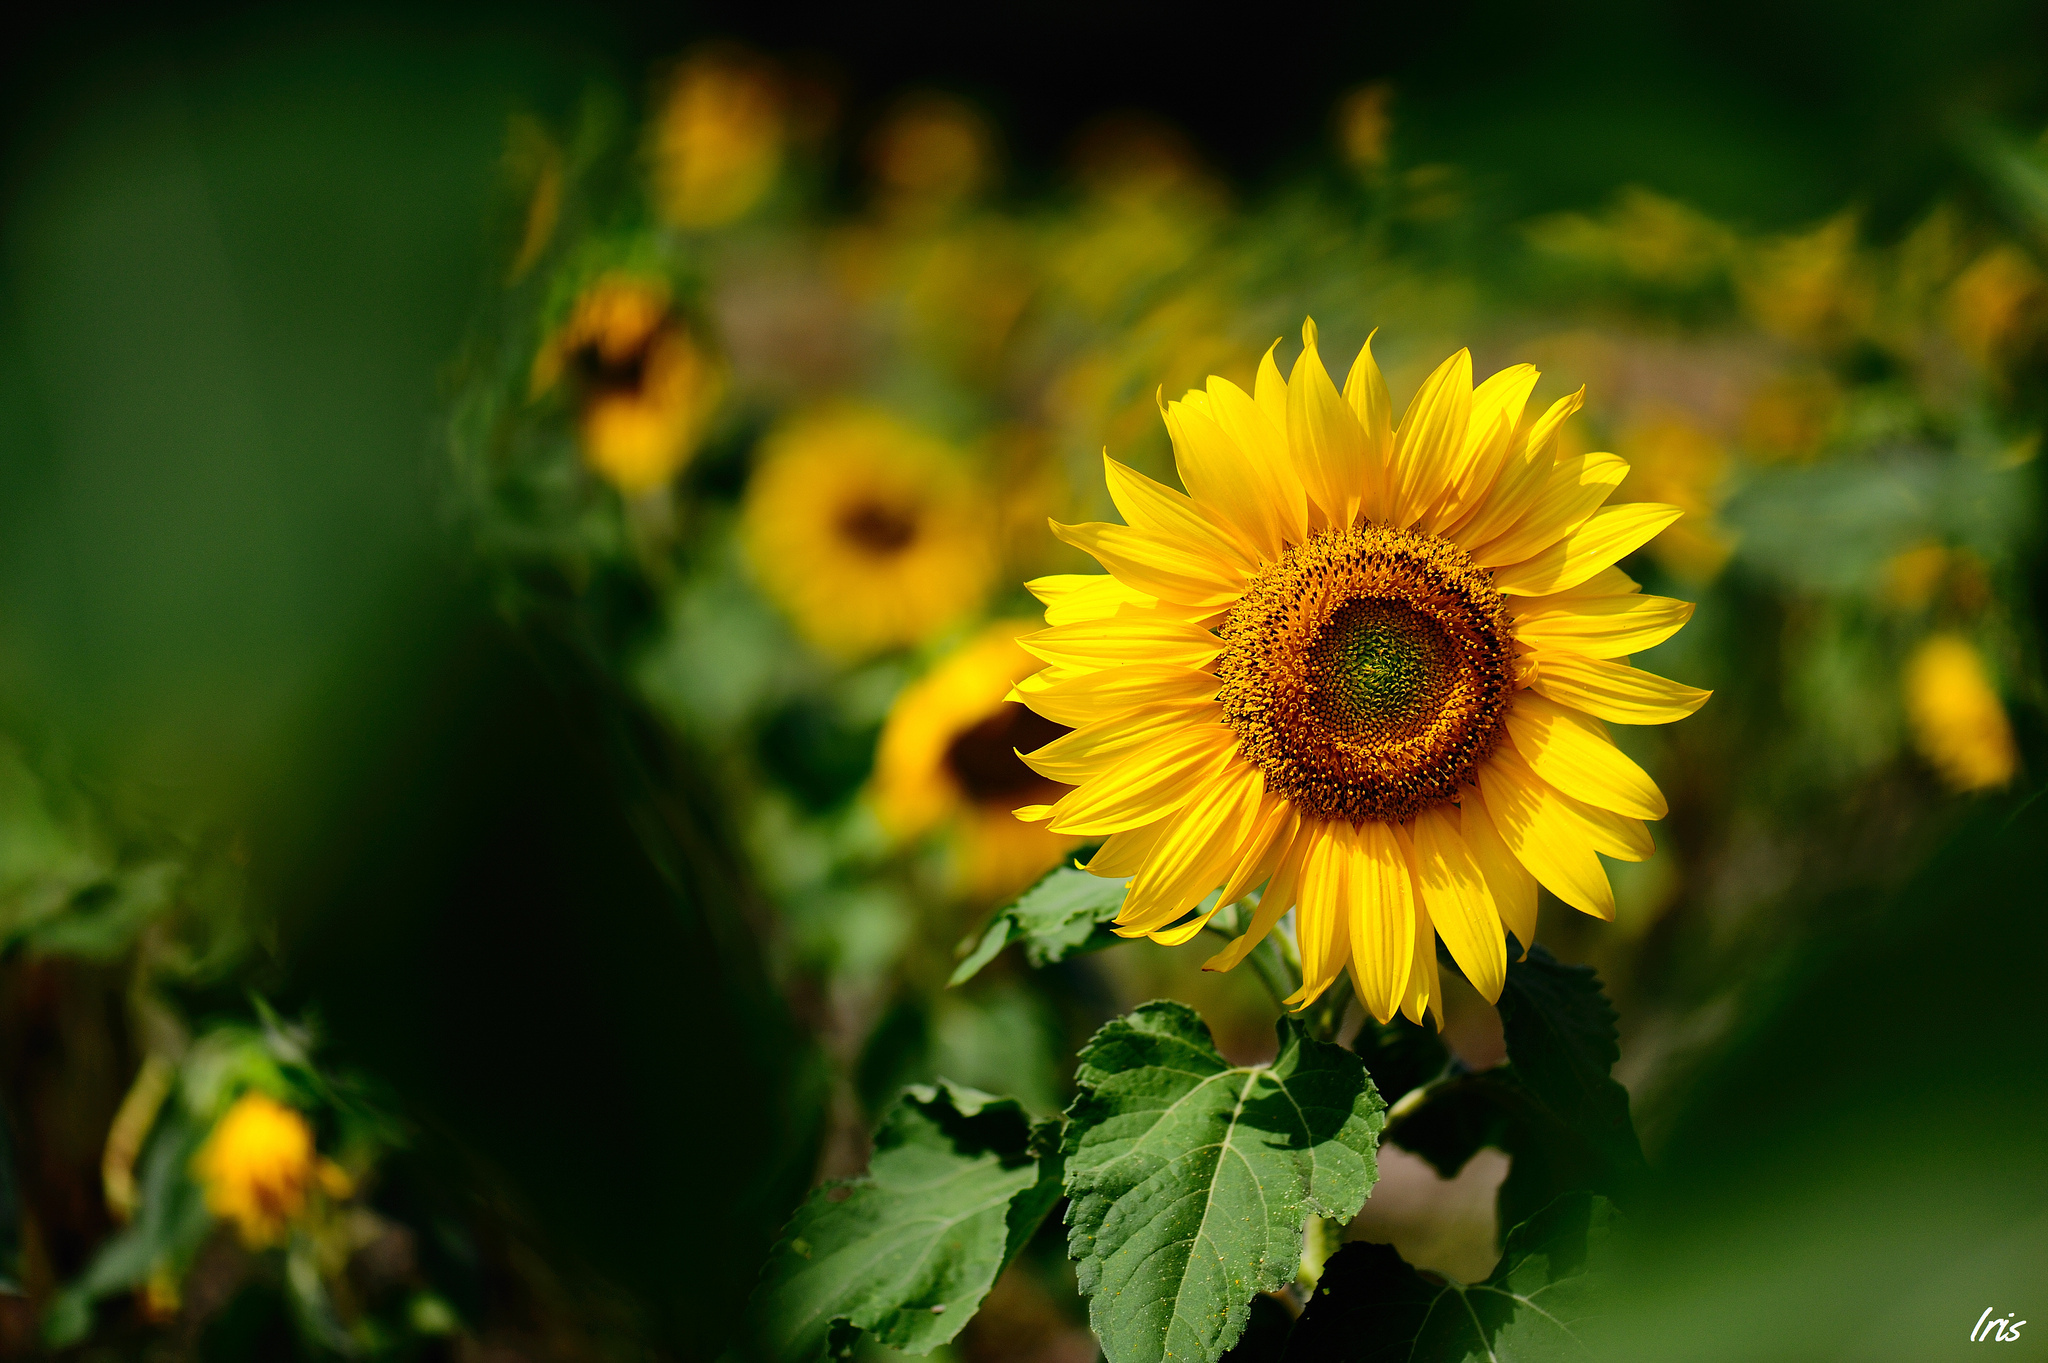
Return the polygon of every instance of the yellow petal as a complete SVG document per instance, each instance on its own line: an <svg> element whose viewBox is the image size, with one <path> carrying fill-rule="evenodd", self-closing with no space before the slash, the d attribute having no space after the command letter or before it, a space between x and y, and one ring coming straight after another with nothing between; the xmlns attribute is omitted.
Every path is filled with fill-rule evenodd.
<svg viewBox="0 0 2048 1363"><path fill-rule="evenodd" d="M1212 518L1188 496L1147 477L1104 454L1105 480L1114 505L1130 527L1176 548L1213 557L1239 574L1251 571L1258 561L1252 545L1234 530Z"/></svg>
<svg viewBox="0 0 2048 1363"><path fill-rule="evenodd" d="M1106 523L1087 523L1069 526L1050 521L1054 536L1094 556L1105 568L1129 586L1176 603L1214 608L1231 604L1242 594L1246 573L1218 556L1187 547L1184 542L1169 542L1123 526Z"/></svg>
<svg viewBox="0 0 2048 1363"><path fill-rule="evenodd" d="M1270 465L1241 447L1213 416L1215 404L1204 402L1205 411L1179 401L1167 405L1166 418L1178 472L1198 507L1230 523L1257 557L1269 561L1279 558L1284 539L1283 491ZM1249 398L1245 404L1263 422Z"/></svg>
<svg viewBox="0 0 2048 1363"><path fill-rule="evenodd" d="M1296 814L1280 833L1286 844L1270 880L1259 901L1247 930L1202 966L1205 971L1226 971L1234 968L1266 937L1288 909L1294 906L1305 858L1314 841L1309 831L1314 826Z"/></svg>
<svg viewBox="0 0 2048 1363"><path fill-rule="evenodd" d="M1221 726L1201 726L1162 742L1154 753L1087 780L1057 801L1048 826L1053 832L1079 836L1105 835L1140 827L1178 811L1212 781L1236 752L1235 734Z"/></svg>
<svg viewBox="0 0 2048 1363"><path fill-rule="evenodd" d="M1468 786L1461 791L1460 830L1492 892L1496 909L1506 930L1513 933L1525 956L1535 939L1538 909L1535 879L1511 851L1494 824L1479 788Z"/></svg>
<svg viewBox="0 0 2048 1363"><path fill-rule="evenodd" d="M1643 821L1581 801L1559 790L1557 798L1565 810L1581 827L1596 852L1621 860L1636 862L1647 860L1655 853L1654 841Z"/></svg>
<svg viewBox="0 0 2048 1363"><path fill-rule="evenodd" d="M1415 959L1416 916L1414 889L1407 860L1392 828L1380 822L1368 822L1355 829L1340 821L1345 857L1345 898L1349 903L1350 959L1362 1003L1380 1023L1387 1022L1402 1005Z"/></svg>
<svg viewBox="0 0 2048 1363"><path fill-rule="evenodd" d="M1048 625L1058 625L1111 617L1125 604L1153 605L1157 598L1140 593L1108 574L1064 574L1039 577L1023 584L1045 606Z"/></svg>
<svg viewBox="0 0 2048 1363"><path fill-rule="evenodd" d="M1535 653L1536 677L1531 689L1552 700L1612 722L1631 724L1671 723L1695 712L1713 692L1686 686L1619 662L1590 658L1567 652Z"/></svg>
<svg viewBox="0 0 2048 1363"><path fill-rule="evenodd" d="M1474 563L1483 567L1520 563L1579 528L1600 507L1629 472L1629 465L1610 453L1590 453L1555 463L1530 509L1514 526L1492 541L1471 550Z"/></svg>
<svg viewBox="0 0 2048 1363"><path fill-rule="evenodd" d="M1268 882L1275 872L1291 841L1292 833L1298 819L1291 801L1267 791L1262 798L1242 855L1222 890L1221 904L1235 903L1260 884Z"/></svg>
<svg viewBox="0 0 2048 1363"><path fill-rule="evenodd" d="M1486 497L1498 479L1502 468L1513 448L1513 438L1520 424L1527 399L1540 374L1534 367L1523 363L1495 373L1474 390L1469 429L1458 468L1454 468L1450 491L1437 510L1425 519L1426 528L1433 530L1456 523Z"/></svg>
<svg viewBox="0 0 2048 1363"><path fill-rule="evenodd" d="M1688 622L1694 611L1694 604L1666 597L1631 594L1571 597L1513 598L1514 603L1559 601L1563 603L1544 610L1511 609L1516 639L1531 651L1569 651L1593 658L1615 658L1643 651L1667 640Z"/></svg>
<svg viewBox="0 0 2048 1363"><path fill-rule="evenodd" d="M1305 344L1287 384L1286 434L1301 480L1310 498L1320 504L1328 524L1343 527L1352 524L1363 495L1366 468L1365 434L1351 408L1345 403L1321 362L1311 334L1305 331Z"/></svg>
<svg viewBox="0 0 2048 1363"><path fill-rule="evenodd" d="M1208 630L1189 622L1155 618L1082 622L1020 635L1017 644L1042 661L1075 670L1087 670L1136 662L1162 663L1194 668L1205 667L1221 649L1221 642Z"/></svg>
<svg viewBox="0 0 2048 1363"><path fill-rule="evenodd" d="M1349 824L1340 822L1317 825L1301 874L1295 932L1302 965L1302 986L1283 1001L1289 1008L1303 1008L1320 996L1345 968L1350 950L1349 912L1345 873L1349 858L1345 837L1353 832Z"/></svg>
<svg viewBox="0 0 2048 1363"><path fill-rule="evenodd" d="M1638 819L1663 819L1669 807L1655 783L1639 765L1618 750L1598 720L1526 690L1516 696L1505 717L1508 734L1518 752L1537 775L1570 797Z"/></svg>
<svg viewBox="0 0 2048 1363"><path fill-rule="evenodd" d="M1126 879L1136 874L1172 824L1170 816L1143 827L1116 833L1105 840L1084 868L1091 874L1106 878Z"/></svg>
<svg viewBox="0 0 2048 1363"><path fill-rule="evenodd" d="M1442 995L1436 952L1437 936L1410 866L1411 895L1415 909L1414 954L1401 1006L1402 1014L1420 1026L1427 1014L1440 1032L1443 1025Z"/></svg>
<svg viewBox="0 0 2048 1363"><path fill-rule="evenodd" d="M1184 668L1156 665L1133 665L1077 675L1040 685L1024 682L1009 695L1047 719L1076 729L1147 706L1193 703L1213 699L1221 683L1213 674Z"/></svg>
<svg viewBox="0 0 2048 1363"><path fill-rule="evenodd" d="M1286 382L1281 375L1274 358L1274 353L1282 338L1276 338L1262 358L1255 379L1255 400L1274 428L1284 433L1286 429L1288 400Z"/></svg>
<svg viewBox="0 0 2048 1363"><path fill-rule="evenodd" d="M1030 752L1018 755L1032 771L1062 784L1077 785L1130 756L1144 752L1182 728L1221 720L1221 707L1211 700L1150 705L1075 729Z"/></svg>
<svg viewBox="0 0 2048 1363"><path fill-rule="evenodd" d="M1599 510L1575 531L1523 562L1494 568L1494 586L1503 593L1514 595L1546 595L1576 585L1649 541L1683 514L1681 508L1659 503L1628 503Z"/></svg>
<svg viewBox="0 0 2048 1363"><path fill-rule="evenodd" d="M1438 366L1418 390L1396 432L1391 480L1397 487L1391 510L1392 523L1403 529L1417 521L1445 492L1469 430L1472 399L1470 351L1462 349Z"/></svg>
<svg viewBox="0 0 2048 1363"><path fill-rule="evenodd" d="M1584 397L1584 389L1557 401L1528 430L1516 432L1498 478L1462 524L1451 523L1445 530L1461 546L1484 544L1515 523L1534 502L1555 462L1555 448L1558 432L1565 420L1579 409Z"/></svg>
<svg viewBox="0 0 2048 1363"><path fill-rule="evenodd" d="M1371 352L1372 335L1368 336L1348 375L1342 394L1356 415L1365 437L1366 458L1359 516L1366 520L1385 521L1391 514L1393 490L1387 478L1393 455L1391 398L1383 376Z"/></svg>
<svg viewBox="0 0 2048 1363"><path fill-rule="evenodd" d="M1451 812L1442 807L1422 811L1413 822L1414 865L1432 923L1467 978L1488 1002L1497 1001L1505 979L1506 956L1501 922L1487 883Z"/></svg>
<svg viewBox="0 0 2048 1363"><path fill-rule="evenodd" d="M1293 459L1288 450L1283 411L1280 423L1273 422L1264 406L1226 379L1210 376L1207 391L1210 415L1228 436L1263 470L1262 495L1272 500L1274 520L1284 543L1301 543L1307 536L1306 495Z"/></svg>
<svg viewBox="0 0 2048 1363"><path fill-rule="evenodd" d="M1502 746L1478 769L1479 787L1496 830L1521 864L1543 885L1568 904L1601 919L1612 920L1614 908L1611 886L1581 823L1570 815L1557 792L1533 774L1511 747Z"/></svg>
<svg viewBox="0 0 2048 1363"><path fill-rule="evenodd" d="M1231 764L1183 807L1173 820L1173 825L1133 881L1117 920L1118 924L1156 928L1171 922L1199 903L1230 872L1242 854L1264 793L1263 775L1257 768L1241 762Z"/></svg>

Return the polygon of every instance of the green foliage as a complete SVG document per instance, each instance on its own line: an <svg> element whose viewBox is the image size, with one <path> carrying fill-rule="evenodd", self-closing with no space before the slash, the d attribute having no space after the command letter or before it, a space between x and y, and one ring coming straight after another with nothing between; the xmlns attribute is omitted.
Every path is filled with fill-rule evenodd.
<svg viewBox="0 0 2048 1363"><path fill-rule="evenodd" d="M1523 961L1511 961L1499 1006L1507 1048L1507 1063L1486 1072L1451 1074L1437 1081L1388 1130L1389 1139L1428 1160L1443 1177L1453 1177L1478 1150L1492 1145L1514 1157L1499 1194L1500 1223L1504 1230L1527 1219L1566 1191L1587 1191L1626 1200L1646 1170L1631 1118L1627 1091L1609 1075L1619 1053L1613 1012L1591 967L1565 966L1538 946Z"/></svg>
<svg viewBox="0 0 2048 1363"><path fill-rule="evenodd" d="M1397 1014L1388 1024L1377 1024L1368 1016L1353 1042L1385 1103L1397 1104L1407 1093L1440 1079L1451 1064L1451 1056L1435 1027L1418 1025Z"/></svg>
<svg viewBox="0 0 2048 1363"><path fill-rule="evenodd" d="M1023 941L1030 964L1037 968L1063 959L1070 954L1111 946L1121 940L1105 928L1122 906L1128 881L1098 877L1072 867L1059 867L1047 874L1015 903L999 911L970 955L958 965L948 984L956 986L972 978L1012 941Z"/></svg>
<svg viewBox="0 0 2048 1363"><path fill-rule="evenodd" d="M1313 1040L1292 1017L1279 1021L1280 1053L1270 1065L1232 1066L1218 1053L1201 1018L1184 1004L1155 1001L1105 1025L1083 1051L1065 1139L1069 1248L1109 1363L1142 1363L1170 1358L1214 1363L1245 1329L1250 1300L1295 1278L1305 1222L1312 1214L1346 1221L1357 1212L1377 1179L1375 1152L1385 1108L1357 1056L1334 1044Z"/></svg>
<svg viewBox="0 0 2048 1363"><path fill-rule="evenodd" d="M1290 1337L1285 1359L1309 1363L1523 1363L1586 1358L1590 1352L1588 1328L1601 1311L1599 1270L1616 1215L1608 1201L1588 1194L1568 1194L1510 1232L1501 1261L1484 1283L1465 1285L1418 1273L1386 1245L1355 1243L1331 1257L1317 1291Z"/></svg>
<svg viewBox="0 0 2048 1363"><path fill-rule="evenodd" d="M845 1351L861 1331L898 1350L924 1355L959 1334L1001 1271L1029 1239L1059 1195L1059 1160L1018 1103L945 1082L911 1088L881 1123L868 1176L815 1190L788 1224L770 1257L752 1304L768 1354L776 1360L810 1360Z"/></svg>

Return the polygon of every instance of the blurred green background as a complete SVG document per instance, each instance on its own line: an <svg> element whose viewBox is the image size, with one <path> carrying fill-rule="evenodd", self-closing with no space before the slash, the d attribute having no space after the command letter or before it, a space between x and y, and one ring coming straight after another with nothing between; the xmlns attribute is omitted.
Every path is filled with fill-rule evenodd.
<svg viewBox="0 0 2048 1363"><path fill-rule="evenodd" d="M1590 384L1577 448L1612 448L1637 467L1622 496L1686 504L1688 534L1629 571L1700 610L1646 665L1718 694L1693 721L1621 740L1673 796L1655 861L1615 869L1622 915L1606 927L1545 904L1545 944L1599 967L1622 1014L1623 1066L1658 1182L1638 1222L1622 1357L1941 1358L1988 1307L2026 1314L2048 1263L2041 915L2040 429L2048 394L2048 10L2015 3L1885 7L1738 3L1308 7L1234 19L1073 4L935 15L810 6L89 9L34 17L0 55L0 1096L10 1147L0 1356L746 1357L741 1303L778 1224L814 1179L857 1172L871 1120L903 1084L942 1074L1057 1111L1077 1044L1114 1012L1159 995L1197 1003L1232 1056L1271 1048L1271 1009L1250 978L1200 976L1201 949L1130 945L944 990L958 943L1053 855L988 833L957 764L943 820L900 816L875 747L989 625L1034 614L1023 578L1082 569L1041 527L1097 510L1101 448L1157 474L1169 466L1151 394L1249 370L1307 312L1347 348L1373 328L1399 399L1453 347L1546 370L1539 401ZM849 651L776 587L754 539L764 468L805 414L880 410L964 467L972 601ZM286 1245L248 1247L195 1203L186 1162L238 1092L288 1098L355 1185ZM623 277L704 357L652 482L602 471L603 401L649 394L647 373L575 358L581 303ZM1397 1153L1355 1233L1463 1278L1491 1266L1496 1159L1449 1182ZM1056 1232L1032 1247L953 1349L963 1360L1094 1358ZM729 162L725 206L666 187L677 127ZM1452 1007L1452 1047L1476 1065L1499 1056L1493 1011L1471 996ZM693 134L679 91L736 88ZM575 352L551 389L536 364L550 346Z"/></svg>

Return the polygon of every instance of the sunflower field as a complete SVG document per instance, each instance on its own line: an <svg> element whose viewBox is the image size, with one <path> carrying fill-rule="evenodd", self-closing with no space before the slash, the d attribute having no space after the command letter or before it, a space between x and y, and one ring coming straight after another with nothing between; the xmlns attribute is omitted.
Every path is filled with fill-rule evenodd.
<svg viewBox="0 0 2048 1363"><path fill-rule="evenodd" d="M1612 85L1573 90L1565 45L1459 36L1465 75L1332 39L1267 126L1252 115L1280 39L1181 32L1159 60L1240 93L1094 99L1038 60L1078 10L956 81L890 49L905 23L799 41L768 23L571 18L206 19L119 45L65 27L24 57L0 225L0 1358L1224 1363L1940 1358L1990 1342L2044 1357L2048 1313L2048 837L2042 442L2048 395L2048 28L2020 6L1866 33L1846 11L1725 13L1853 67L1749 65L1720 85L1703 9L1677 7L1665 47L1599 8ZM1100 69L1153 60L1109 17Z"/></svg>

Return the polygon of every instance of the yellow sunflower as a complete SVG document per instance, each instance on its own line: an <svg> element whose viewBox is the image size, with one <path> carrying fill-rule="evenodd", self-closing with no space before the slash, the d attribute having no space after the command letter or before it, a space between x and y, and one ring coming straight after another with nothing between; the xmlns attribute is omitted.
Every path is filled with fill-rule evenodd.
<svg viewBox="0 0 2048 1363"><path fill-rule="evenodd" d="M1584 390L1531 419L1523 411L1538 374L1521 364L1473 388L1470 354L1461 350L1430 375L1398 424L1368 341L1340 394L1319 359L1312 321L1290 380L1267 352L1252 395L1217 377L1163 409L1186 496L1105 459L1110 493L1127 524L1053 525L1056 535L1098 558L1110 574L1037 580L1049 627L1019 642L1047 665L1012 694L1072 732L1025 757L1036 772L1076 787L1058 801L1017 811L1059 834L1107 838L1088 869L1133 878L1117 930L1173 944L1192 938L1208 916L1184 917L1220 885L1222 905L1266 886L1248 930L1208 964L1232 968L1293 908L1304 979L1291 1004L1305 1007L1346 969L1374 1017L1441 1015L1435 937L1484 996L1497 998L1506 974L1505 928L1526 946L1534 936L1538 883L1581 911L1611 919L1614 899L1599 854L1638 861L1653 851L1643 820L1663 817L1667 805L1648 775L1613 746L1600 721L1660 724L1691 714L1709 694L1631 668L1624 656L1664 641L1690 618L1690 604L1646 595L1613 565L1681 514L1664 504L1602 505L1628 467L1611 453L1556 457L1556 435Z"/></svg>
<svg viewBox="0 0 2048 1363"><path fill-rule="evenodd" d="M769 66L739 51L715 49L696 54L679 65L654 124L653 165L657 206L666 220L681 228L697 230L721 227L745 215L766 196L783 168L788 118L780 85Z"/></svg>
<svg viewBox="0 0 2048 1363"><path fill-rule="evenodd" d="M191 1163L202 1188L207 1209L215 1215L234 1222L246 1247L260 1248L282 1242L289 1224L306 1213L316 1187L337 1199L352 1192L349 1178L339 1167L317 1155L311 1127L300 1113L264 1094L253 1091L240 1096L215 1125Z"/></svg>
<svg viewBox="0 0 2048 1363"><path fill-rule="evenodd" d="M842 406L800 417L769 436L747 491L744 512L746 544L759 581L809 640L830 654L849 659L923 642L967 616L982 603L995 570L988 503L953 450L883 411Z"/></svg>
<svg viewBox="0 0 2048 1363"><path fill-rule="evenodd" d="M599 280L578 299L568 320L538 352L531 375L531 391L538 397L568 375L576 385L581 439L586 460L595 471L628 496L647 492L669 481L688 463L723 392L724 374L673 307L666 286L656 281L614 274Z"/></svg>
<svg viewBox="0 0 2048 1363"><path fill-rule="evenodd" d="M1006 697L1012 686L1037 668L1039 662L1015 643L1018 636L1036 629L1035 622L1011 620L992 623L898 695L879 740L872 793L877 816L890 835L903 841L949 825L958 841L958 884L970 898L986 898L1020 890L1080 841L1016 819L1010 811L1021 802L1057 799L1067 788L1034 773L1018 758L1068 731Z"/></svg>

